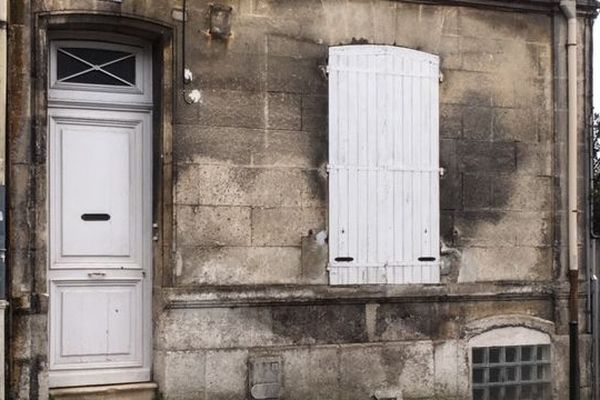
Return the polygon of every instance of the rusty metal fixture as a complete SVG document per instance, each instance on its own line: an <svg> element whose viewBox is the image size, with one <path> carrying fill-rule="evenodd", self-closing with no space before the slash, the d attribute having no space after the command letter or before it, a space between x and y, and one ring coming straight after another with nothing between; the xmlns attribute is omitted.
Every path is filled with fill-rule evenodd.
<svg viewBox="0 0 600 400"><path fill-rule="evenodd" d="M233 7L220 4L209 4L209 35L214 39L227 39L231 34L231 16L233 11Z"/></svg>

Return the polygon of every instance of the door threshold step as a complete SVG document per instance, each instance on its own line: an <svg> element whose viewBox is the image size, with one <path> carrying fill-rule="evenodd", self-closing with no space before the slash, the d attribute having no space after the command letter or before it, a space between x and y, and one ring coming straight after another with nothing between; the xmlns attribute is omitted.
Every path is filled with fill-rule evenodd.
<svg viewBox="0 0 600 400"><path fill-rule="evenodd" d="M50 389L50 399L55 400L146 400L154 400L158 386L155 382L147 382L141 383L93 386L87 386L64 388L60 388Z"/></svg>

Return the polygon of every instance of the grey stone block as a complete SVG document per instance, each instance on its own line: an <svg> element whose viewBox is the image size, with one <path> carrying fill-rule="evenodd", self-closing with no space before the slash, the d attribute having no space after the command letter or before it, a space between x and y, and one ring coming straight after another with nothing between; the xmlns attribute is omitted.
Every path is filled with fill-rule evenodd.
<svg viewBox="0 0 600 400"><path fill-rule="evenodd" d="M286 398L297 400L307 399L316 400L341 400L339 397L339 350L335 347L322 347L312 346L307 348L298 348L289 350L282 352L284 363L284 376L285 382L284 393Z"/></svg>
<svg viewBox="0 0 600 400"><path fill-rule="evenodd" d="M473 174L463 174L462 186L463 198L463 204L465 209L475 209L488 208L492 206L494 201L492 197L492 182L495 178L494 176Z"/></svg>
<svg viewBox="0 0 600 400"><path fill-rule="evenodd" d="M494 140L505 141L516 140L520 142L538 142L539 138L538 133L538 112L533 109L496 108L495 108L493 112L493 134Z"/></svg>
<svg viewBox="0 0 600 400"><path fill-rule="evenodd" d="M264 67L264 56L258 53L244 52L233 52L223 48L223 52L212 51L208 54L202 54L198 57L193 58L193 62L188 66L194 74L195 78L193 85L203 88L212 88L247 91L259 91L263 89L265 84Z"/></svg>
<svg viewBox="0 0 600 400"><path fill-rule="evenodd" d="M470 173L474 173L482 171L493 172L510 172L516 170L516 150L515 143L509 142L464 141L457 141L457 155L460 171Z"/></svg>
<svg viewBox="0 0 600 400"><path fill-rule="evenodd" d="M251 243L251 209L247 207L209 206L177 206L176 211L177 237L177 243L181 246L202 246L206 247L221 246L249 246Z"/></svg>
<svg viewBox="0 0 600 400"><path fill-rule="evenodd" d="M460 233L459 243L465 245L502 247L523 246L550 246L551 242L549 214L538 212L492 211L469 211L456 216L455 225Z"/></svg>
<svg viewBox="0 0 600 400"><path fill-rule="evenodd" d="M492 109L487 107L467 107L463 109L463 137L467 139L482 140L490 140L492 133Z"/></svg>
<svg viewBox="0 0 600 400"><path fill-rule="evenodd" d="M552 252L550 248L534 247L469 247L463 248L462 255L462 263L459 273L458 282L476 282L509 280L510 281L546 281L552 278Z"/></svg>
<svg viewBox="0 0 600 400"><path fill-rule="evenodd" d="M186 286L217 285L283 284L299 283L301 273L301 252L299 247L210 247L206 248L179 248L178 253L181 258L181 273L176 278L176 284Z"/></svg>
<svg viewBox="0 0 600 400"><path fill-rule="evenodd" d="M267 127L270 129L301 130L302 126L302 119L301 108L302 104L300 95L285 93L275 92L277 93L268 93L268 108Z"/></svg>
<svg viewBox="0 0 600 400"><path fill-rule="evenodd" d="M266 94L261 92L239 91L216 89L201 90L202 99L199 105L190 105L193 107L198 107L198 124L206 126L236 127L251 128L264 128L266 124L264 109L267 99Z"/></svg>
<svg viewBox="0 0 600 400"><path fill-rule="evenodd" d="M376 346L365 346L345 347L341 349L340 370L340 390L341 398L356 400L368 398L377 391L384 389L400 392L403 398L432 398L434 394L434 382L433 347L431 342L424 341L416 342L401 342ZM420 382L416 386L414 382Z"/></svg>
<svg viewBox="0 0 600 400"><path fill-rule="evenodd" d="M327 96L302 95L302 130L307 131L312 131L321 133L326 138L328 130L328 100Z"/></svg>
<svg viewBox="0 0 600 400"><path fill-rule="evenodd" d="M303 305L290 306L210 308L182 309L171 310L162 316L156 333L160 340L160 349L165 350L178 350L225 349L251 347L266 347L278 345L302 345L335 344L365 342L367 338L363 305L340 305L317 306Z"/></svg>
<svg viewBox="0 0 600 400"><path fill-rule="evenodd" d="M277 131L269 130L262 136L263 142L255 154L252 155L254 165L281 167L312 168L317 168L325 165L327 158L327 153L326 138L318 133L313 133L297 131Z"/></svg>
<svg viewBox="0 0 600 400"><path fill-rule="evenodd" d="M206 351L206 363L205 390L207 399L232 400L244 399L247 391L246 382L248 374L247 368L248 350L229 350L225 351Z"/></svg>
<svg viewBox="0 0 600 400"><path fill-rule="evenodd" d="M155 374L159 384L159 391L163 393L166 399L197 400L201 400L206 399L205 392L206 356L205 351L161 351L156 353L155 362Z"/></svg>
<svg viewBox="0 0 600 400"><path fill-rule="evenodd" d="M256 246L300 246L302 237L307 235L311 232L318 232L324 229L326 225L325 216L326 210L321 208L272 208L268 209L258 208L252 208L252 243Z"/></svg>
<svg viewBox="0 0 600 400"><path fill-rule="evenodd" d="M177 177L175 191L175 201L179 204L224 205L263 207L288 207L313 206L322 207L326 192L325 180L317 172L286 168L252 168L209 165L189 165L177 165ZM286 185L281 184L286 181Z"/></svg>
<svg viewBox="0 0 600 400"><path fill-rule="evenodd" d="M448 104L442 103L440 106L440 138L458 138L462 137L463 129L463 107L458 105Z"/></svg>
<svg viewBox="0 0 600 400"><path fill-rule="evenodd" d="M328 280L327 270L328 256L328 242L319 240L320 235L326 236L325 231L319 232L314 231L312 235L302 237L301 252L302 276L302 282L321 284L327 284Z"/></svg>
<svg viewBox="0 0 600 400"><path fill-rule="evenodd" d="M314 58L318 59L320 58L325 59L328 54L328 46L322 43L318 43L307 38L295 38L283 35L268 35L268 52L270 56L285 57L289 57L299 59ZM298 3L296 7L300 6Z"/></svg>
<svg viewBox="0 0 600 400"><path fill-rule="evenodd" d="M268 56L267 79L267 90L274 92L304 93L317 94L325 94L327 91L327 82L324 76L321 74L319 66L325 64L325 60L320 58L308 59L310 58L299 59L288 57Z"/></svg>
<svg viewBox="0 0 600 400"><path fill-rule="evenodd" d="M254 156L263 147L264 137L264 131L255 129L223 127L206 127L194 125L177 125L174 130L173 145L174 159L181 163L220 164L251 165Z"/></svg>

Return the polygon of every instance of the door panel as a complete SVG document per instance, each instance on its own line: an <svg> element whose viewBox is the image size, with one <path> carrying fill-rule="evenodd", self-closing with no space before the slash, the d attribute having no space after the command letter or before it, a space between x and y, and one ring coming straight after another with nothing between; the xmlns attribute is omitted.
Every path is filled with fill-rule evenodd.
<svg viewBox="0 0 600 400"><path fill-rule="evenodd" d="M150 378L150 351L151 203L151 112L82 109L76 108L50 108L49 113L49 146L50 262L48 275L50 291L50 385L54 387L144 381Z"/></svg>
<svg viewBox="0 0 600 400"><path fill-rule="evenodd" d="M141 327L142 280L102 280L91 281L52 281L51 295L56 299L52 322L60 333L54 337L55 342L52 368L78 368L82 366L100 368L106 366L142 366L142 351L140 331Z"/></svg>
<svg viewBox="0 0 600 400"><path fill-rule="evenodd" d="M139 156L132 153L135 128L120 128L116 127L99 130L97 126L73 126L61 129L62 177L61 189L62 209L61 232L63 237L61 256L127 256L131 254L130 228L130 199L135 188L130 186L130 175L131 165Z"/></svg>
<svg viewBox="0 0 600 400"><path fill-rule="evenodd" d="M143 162L142 146L144 129L148 128L145 114L73 110L67 112L56 110L51 115L51 178L53 236L51 240L54 247L52 269L69 268L79 268L88 263L103 263L103 268L141 268L139 255L142 245L143 220L142 216Z"/></svg>

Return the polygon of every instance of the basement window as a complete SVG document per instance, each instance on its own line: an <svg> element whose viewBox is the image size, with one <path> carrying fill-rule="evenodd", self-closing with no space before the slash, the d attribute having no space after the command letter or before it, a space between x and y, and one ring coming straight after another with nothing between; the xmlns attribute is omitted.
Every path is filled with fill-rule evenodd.
<svg viewBox="0 0 600 400"><path fill-rule="evenodd" d="M472 347L472 400L542 400L551 399L551 362L550 345L543 345L504 346L490 347Z"/></svg>

